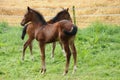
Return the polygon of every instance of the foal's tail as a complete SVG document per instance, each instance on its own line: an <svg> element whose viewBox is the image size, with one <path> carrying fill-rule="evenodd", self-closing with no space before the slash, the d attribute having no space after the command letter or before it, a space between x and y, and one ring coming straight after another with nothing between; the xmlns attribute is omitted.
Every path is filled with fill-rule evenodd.
<svg viewBox="0 0 120 80"><path fill-rule="evenodd" d="M67 35L75 35L76 34L78 29L76 25L73 25L72 29L73 30L69 31L64 30L63 32Z"/></svg>
<svg viewBox="0 0 120 80"><path fill-rule="evenodd" d="M23 41L26 34L27 25L25 25L22 31L22 35L21 38Z"/></svg>

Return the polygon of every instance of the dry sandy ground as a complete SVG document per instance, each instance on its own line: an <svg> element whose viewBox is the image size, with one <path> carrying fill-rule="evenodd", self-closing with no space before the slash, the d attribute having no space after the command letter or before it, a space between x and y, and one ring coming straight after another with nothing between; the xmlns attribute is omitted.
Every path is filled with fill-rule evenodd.
<svg viewBox="0 0 120 80"><path fill-rule="evenodd" d="M76 9L77 25L82 28L88 26L90 22L92 22L98 20L102 21L103 22L108 23L119 24L120 26L120 0L0 0L0 21L6 21L11 25L19 24L26 10L26 7L29 6L37 10L43 14L45 16L46 20L48 20L54 16L56 15L56 13L63 9L60 8L65 8L69 7L70 9L69 11L72 17L72 6L75 5Z"/></svg>

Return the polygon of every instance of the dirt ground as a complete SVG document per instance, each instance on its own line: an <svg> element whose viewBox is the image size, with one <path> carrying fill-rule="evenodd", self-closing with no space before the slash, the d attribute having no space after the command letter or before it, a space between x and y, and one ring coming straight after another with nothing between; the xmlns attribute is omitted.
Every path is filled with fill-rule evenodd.
<svg viewBox="0 0 120 80"><path fill-rule="evenodd" d="M120 0L0 0L0 23L1 21L5 21L7 22L11 25L18 25L20 22L26 10L26 7L29 6L34 9L38 10L40 12L44 15L46 20L48 20L54 16L61 10L63 10L60 8L70 8L69 11L72 17L72 6L74 5L76 8L76 15L77 25L81 28L88 26L90 23L95 21L98 20L103 21L101 22L116 24L120 25Z"/></svg>

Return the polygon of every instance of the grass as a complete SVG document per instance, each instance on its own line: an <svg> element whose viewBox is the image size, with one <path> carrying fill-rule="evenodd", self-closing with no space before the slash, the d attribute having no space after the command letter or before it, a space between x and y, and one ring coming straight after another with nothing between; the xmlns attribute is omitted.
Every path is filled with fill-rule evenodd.
<svg viewBox="0 0 120 80"><path fill-rule="evenodd" d="M55 50L55 58L54 62L50 57L51 53L51 45L47 45L46 50L46 61L47 71L45 75L42 75L40 72L41 63L40 56L40 52L37 41L34 41L33 50L35 60L33 62L30 58L30 52L28 48L26 52L25 61L23 62L21 61L22 47L27 38L27 36L23 42L20 38L22 30L22 27L18 26L19 27L12 27L7 24L8 23L2 22L4 23L0 23L0 80L57 80L106 80L120 80L120 26L104 24L99 22L95 22L93 23L87 28L79 30L78 31L75 42L78 54L77 71L75 74L72 74L73 63L73 59L71 56L71 61L70 65L69 72L66 76L62 76L62 75L64 68L65 62L65 58L62 54L61 48L59 44L57 46Z"/></svg>

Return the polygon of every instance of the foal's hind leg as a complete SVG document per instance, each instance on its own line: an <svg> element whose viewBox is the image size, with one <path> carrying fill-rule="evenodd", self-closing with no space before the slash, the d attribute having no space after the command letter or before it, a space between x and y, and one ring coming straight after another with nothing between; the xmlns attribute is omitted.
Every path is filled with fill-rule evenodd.
<svg viewBox="0 0 120 80"><path fill-rule="evenodd" d="M65 51L61 42L59 42L60 45L64 56L66 56Z"/></svg>
<svg viewBox="0 0 120 80"><path fill-rule="evenodd" d="M71 43L70 46L72 51L74 62L73 75L76 70L78 68L76 66L77 56L76 49L74 43Z"/></svg>
<svg viewBox="0 0 120 80"><path fill-rule="evenodd" d="M63 75L66 75L68 71L70 60L71 54L68 42L66 42L62 45L64 45L64 49L66 53L66 63L65 70Z"/></svg>
<svg viewBox="0 0 120 80"><path fill-rule="evenodd" d="M54 51L56 46L56 42L53 42L53 47L51 57L52 58L54 59ZM60 41L59 43L62 49L63 55L66 56L65 53L64 48L63 50L63 46Z"/></svg>

